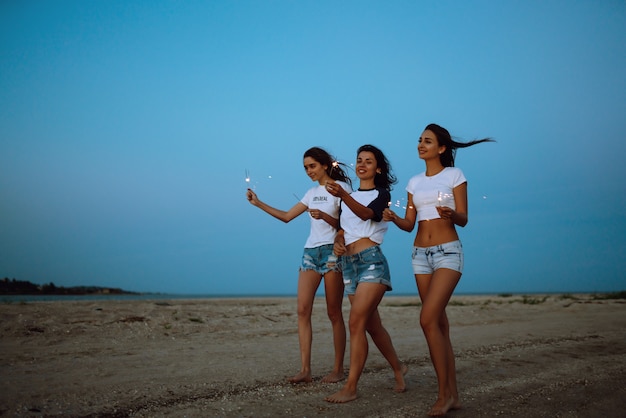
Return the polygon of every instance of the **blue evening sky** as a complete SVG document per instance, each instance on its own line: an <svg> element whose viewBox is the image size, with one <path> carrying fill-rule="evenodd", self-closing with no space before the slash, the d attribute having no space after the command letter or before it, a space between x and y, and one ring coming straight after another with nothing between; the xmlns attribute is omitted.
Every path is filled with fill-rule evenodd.
<svg viewBox="0 0 626 418"><path fill-rule="evenodd" d="M372 142L386 153L399 180L392 193L394 200L404 199L407 179L425 169L416 152L417 139L427 123L440 123L461 141L490 136L498 141L458 150L456 162L468 178L469 224L458 230L466 252L465 272L456 291L464 293L613 291L626 289L626 4L623 0L485 1L126 1L12 1L0 4L0 276L62 286L99 285L136 291L193 294L295 294L299 261L310 224L305 215L286 225L247 203L245 170L260 199L285 211L313 185L302 169L302 153L311 146L323 146L341 161L353 163L358 146ZM391 265L394 294L416 293L409 259L414 236L391 226L382 247Z"/></svg>

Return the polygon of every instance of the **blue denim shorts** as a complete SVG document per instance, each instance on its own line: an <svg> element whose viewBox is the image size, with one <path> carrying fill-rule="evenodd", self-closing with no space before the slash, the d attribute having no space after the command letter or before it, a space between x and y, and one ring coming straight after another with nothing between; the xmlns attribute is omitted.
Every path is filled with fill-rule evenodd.
<svg viewBox="0 0 626 418"><path fill-rule="evenodd" d="M390 273L387 261L380 247L377 245L368 248L356 254L347 256L341 256L340 259L341 268L343 272L343 277L345 290L348 295L354 295L357 287L359 283L379 283L387 286L388 291L392 290Z"/></svg>
<svg viewBox="0 0 626 418"><path fill-rule="evenodd" d="M305 248L303 254L301 262L300 271L313 270L322 275L330 271L339 271L338 257L333 252L333 244L328 244L313 248Z"/></svg>
<svg viewBox="0 0 626 418"><path fill-rule="evenodd" d="M430 247L413 247L412 258L413 274L431 274L436 270L442 268L450 269L462 273L464 260L463 250L461 242L458 240Z"/></svg>

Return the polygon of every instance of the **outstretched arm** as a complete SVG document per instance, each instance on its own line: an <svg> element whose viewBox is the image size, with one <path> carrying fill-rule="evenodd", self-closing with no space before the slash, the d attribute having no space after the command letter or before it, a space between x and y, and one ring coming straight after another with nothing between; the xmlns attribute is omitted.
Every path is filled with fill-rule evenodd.
<svg viewBox="0 0 626 418"><path fill-rule="evenodd" d="M307 210L307 206L300 202L299 202L287 211L280 210L273 207L259 200L255 192L248 188L246 196L248 200L252 205L257 207L264 211L270 215L286 223L290 222L292 220Z"/></svg>

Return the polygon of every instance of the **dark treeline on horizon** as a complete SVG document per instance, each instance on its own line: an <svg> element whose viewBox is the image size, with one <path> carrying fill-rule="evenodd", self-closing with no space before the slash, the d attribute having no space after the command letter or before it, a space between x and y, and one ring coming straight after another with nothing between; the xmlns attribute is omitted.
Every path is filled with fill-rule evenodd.
<svg viewBox="0 0 626 418"><path fill-rule="evenodd" d="M100 294L133 294L136 292L131 292L116 288L90 286L58 287L52 282L41 285L32 283L27 281L5 278L0 281L0 294L7 295L77 295Z"/></svg>

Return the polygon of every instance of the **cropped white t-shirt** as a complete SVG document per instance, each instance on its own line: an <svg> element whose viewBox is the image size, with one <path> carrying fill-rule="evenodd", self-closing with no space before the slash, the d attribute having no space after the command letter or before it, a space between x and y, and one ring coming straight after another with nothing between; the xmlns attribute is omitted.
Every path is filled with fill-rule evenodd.
<svg viewBox="0 0 626 418"><path fill-rule="evenodd" d="M344 231L345 245L348 245L362 238L368 238L377 243L381 244L388 227L387 221L382 221L382 214L385 208L387 208L390 200L390 193L386 189L378 188L368 190L357 190L350 195L358 202L374 211L374 218L364 221L360 218L343 202L341 203L340 226Z"/></svg>
<svg viewBox="0 0 626 418"><path fill-rule="evenodd" d="M335 218L339 218L339 211L340 199L334 196L327 191L325 186L318 186L310 188L300 201L302 203L310 209L316 209L322 211ZM325 221L321 219L314 219L309 216L311 224L310 229L310 233L305 244L305 248L313 248L328 244L333 244L337 230ZM336 181L343 189L350 193L352 189L346 182Z"/></svg>
<svg viewBox="0 0 626 418"><path fill-rule="evenodd" d="M424 172L414 176L409 181L405 190L413 195L413 203L417 211L417 220L419 221L440 218L435 206L445 206L456 209L453 193L453 189L467 181L463 173L459 168L453 167L445 167L442 171L433 176L426 176Z"/></svg>

